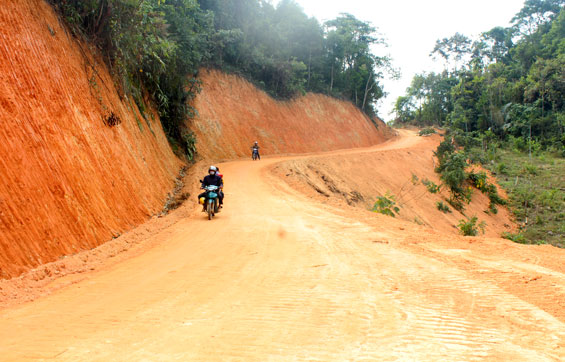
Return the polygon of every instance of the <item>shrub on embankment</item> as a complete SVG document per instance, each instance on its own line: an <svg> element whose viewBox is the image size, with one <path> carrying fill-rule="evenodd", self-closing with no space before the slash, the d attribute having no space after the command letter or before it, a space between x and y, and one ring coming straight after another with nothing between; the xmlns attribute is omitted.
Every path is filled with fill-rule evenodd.
<svg viewBox="0 0 565 362"><path fill-rule="evenodd" d="M565 214L563 210L565 206L564 179L565 162L562 157L538 148L530 157L526 150L517 148L513 138L506 142L492 140L486 145L481 138L474 138L469 135L450 132L435 152L441 164L436 169L451 192L450 202L455 209L464 210L473 193L469 187L473 187L485 194L489 200L489 208L484 212L493 215L497 214L499 205L507 205L513 214L515 220L520 227L517 233L502 233L503 237L522 243L539 244L547 243L561 247L565 246L563 242ZM490 180L495 175L497 182L508 194L508 198L500 196L498 187ZM490 175L480 169L489 169ZM453 173L460 176L453 178Z"/></svg>

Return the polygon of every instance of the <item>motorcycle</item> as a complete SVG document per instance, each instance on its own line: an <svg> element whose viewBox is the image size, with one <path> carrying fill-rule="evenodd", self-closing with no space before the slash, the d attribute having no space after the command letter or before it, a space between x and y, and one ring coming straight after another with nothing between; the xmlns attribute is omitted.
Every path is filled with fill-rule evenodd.
<svg viewBox="0 0 565 362"><path fill-rule="evenodd" d="M252 155L252 160L257 160L259 157L259 152L257 148L253 148Z"/></svg>
<svg viewBox="0 0 565 362"><path fill-rule="evenodd" d="M200 203L203 204L203 209L202 211L207 213L209 221L211 220L219 210L219 186L210 185L208 186L202 187L205 191L205 196L201 198Z"/></svg>

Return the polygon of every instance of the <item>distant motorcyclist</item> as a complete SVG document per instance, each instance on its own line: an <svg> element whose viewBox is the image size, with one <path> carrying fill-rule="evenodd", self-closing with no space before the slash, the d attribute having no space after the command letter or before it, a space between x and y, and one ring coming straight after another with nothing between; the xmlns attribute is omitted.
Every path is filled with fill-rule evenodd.
<svg viewBox="0 0 565 362"><path fill-rule="evenodd" d="M202 179L201 189L207 186L211 186L211 185L219 187L220 189L218 193L219 203L221 207L223 204L223 192L220 191L223 187L223 181L221 177L217 175L217 168L214 166L210 166L208 172L210 173ZM198 195L198 199L206 196L206 192L205 192Z"/></svg>
<svg viewBox="0 0 565 362"><path fill-rule="evenodd" d="M255 159L255 154L256 156L256 158L260 160L259 148L258 141L255 141L253 146L251 147L252 151L252 158Z"/></svg>

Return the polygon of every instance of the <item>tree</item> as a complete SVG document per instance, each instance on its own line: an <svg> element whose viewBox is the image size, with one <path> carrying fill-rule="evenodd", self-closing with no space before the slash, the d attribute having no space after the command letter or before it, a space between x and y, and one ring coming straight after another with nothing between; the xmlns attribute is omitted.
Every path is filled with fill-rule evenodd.
<svg viewBox="0 0 565 362"><path fill-rule="evenodd" d="M532 36L538 28L543 24L550 22L563 8L565 4L565 0L526 0L524 6L512 19L512 23L515 30L520 34L526 36Z"/></svg>
<svg viewBox="0 0 565 362"><path fill-rule="evenodd" d="M447 64L455 64L451 72L446 72L441 76L432 73L416 75L404 96L398 99L396 109L399 119L405 122L408 117L412 117L411 122L421 125L446 123L465 134L481 139L485 135L501 137L512 136L527 139L532 142L537 141L544 145L557 145L558 149L563 145L563 122L565 118L565 0L528 0L522 9L513 19L513 26L509 28L496 27L482 34L480 38L474 41L460 34L437 41L431 55L443 58Z"/></svg>
<svg viewBox="0 0 565 362"><path fill-rule="evenodd" d="M457 33L449 38L445 38L441 40L437 40L433 50L430 55L435 56L436 54L440 56L445 60L446 66L453 60L453 71L459 70L459 62L471 53L471 47L472 43L470 39L464 35Z"/></svg>

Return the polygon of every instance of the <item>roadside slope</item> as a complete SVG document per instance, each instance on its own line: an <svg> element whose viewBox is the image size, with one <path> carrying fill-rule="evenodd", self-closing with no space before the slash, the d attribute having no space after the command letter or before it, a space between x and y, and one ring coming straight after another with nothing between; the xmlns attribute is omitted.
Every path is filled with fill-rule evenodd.
<svg viewBox="0 0 565 362"><path fill-rule="evenodd" d="M98 245L145 221L161 209L181 165L171 151L156 115L147 115L147 121L139 113L133 102L120 99L106 68L70 35L61 26L52 8L43 0L5 1L0 8L0 87L0 227L0 278L14 277L31 268ZM121 119L121 124L109 128L102 120L112 112Z"/></svg>
<svg viewBox="0 0 565 362"><path fill-rule="evenodd" d="M437 185L441 184L438 174L434 172L435 166L434 151L442 140L439 135L428 137L419 137L412 131L401 130L404 142L410 147L399 148L374 152L352 152L348 154L327 155L297 159L278 164L273 171L294 188L321 202L343 207L348 205L367 210L372 209L377 196L384 196L388 193L394 197L399 208L397 218L427 226L439 231L457 234L459 221L474 216L486 223L485 236L498 237L505 231L511 232L516 229L510 213L504 206L498 206L496 214L489 212L489 199L477 189L473 189L472 203L466 205L463 213L456 210L448 204L449 193L445 190L435 194L430 193L422 181L429 180ZM445 213L438 210L436 202L442 202L448 206L450 211Z"/></svg>
<svg viewBox="0 0 565 362"><path fill-rule="evenodd" d="M351 103L316 94L309 94L291 101L277 101L242 78L212 70L203 70L199 77L203 84L202 90L195 100L194 105L198 113L190 125L198 139L197 147L199 154L205 158L216 159L230 159L250 155L250 148L254 140L258 140L261 147L262 155L316 152L358 147L366 147L381 143L392 136L390 129L382 121L377 120L375 125Z"/></svg>

